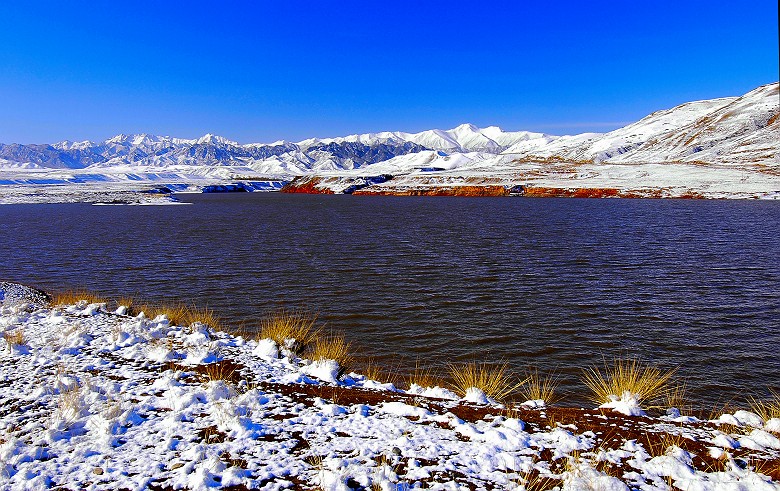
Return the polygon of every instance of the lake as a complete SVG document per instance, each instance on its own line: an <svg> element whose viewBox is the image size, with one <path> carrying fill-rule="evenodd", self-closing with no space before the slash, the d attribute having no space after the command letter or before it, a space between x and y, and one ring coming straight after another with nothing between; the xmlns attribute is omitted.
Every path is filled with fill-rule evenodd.
<svg viewBox="0 0 780 491"><path fill-rule="evenodd" d="M331 330L343 332L359 352L402 371L413 368L416 360L443 368L448 362L504 360L519 369L534 365L543 373L557 372L566 395L561 404L584 404L586 394L578 378L583 367L621 356L637 356L679 370L678 378L686 380L695 406L708 407L780 387L780 245L780 203L765 201L709 201L691 200L378 197L236 193L179 196L189 206L93 206L86 204L0 205L0 278L52 290L84 288L110 296L131 295L149 301L184 301L211 307L231 324L254 326L263 315L282 307L315 311Z"/></svg>

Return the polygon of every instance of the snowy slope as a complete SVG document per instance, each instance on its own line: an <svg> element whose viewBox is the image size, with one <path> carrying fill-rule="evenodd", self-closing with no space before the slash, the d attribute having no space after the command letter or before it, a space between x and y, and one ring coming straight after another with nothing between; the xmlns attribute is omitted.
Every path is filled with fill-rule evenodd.
<svg viewBox="0 0 780 491"><path fill-rule="evenodd" d="M576 161L602 162L616 156L628 154L650 139L666 132L682 127L727 104L736 98L727 98L687 103L672 109L655 112L637 122L605 134L589 133L559 138L542 147L535 147L532 142L522 142L511 147L504 153L547 158L554 156Z"/></svg>
<svg viewBox="0 0 780 491"><path fill-rule="evenodd" d="M751 163L780 164L777 160L780 137L780 122L778 118L780 101L779 84L770 84L756 89L741 97L716 100L728 102L716 105L705 114L693 119L685 118L684 124L676 124L661 131L650 134L643 145L630 155L623 155L613 161L620 162L630 161L645 162L693 161L730 164Z"/></svg>
<svg viewBox="0 0 780 491"><path fill-rule="evenodd" d="M555 159L578 162L651 163L694 161L712 164L753 164L777 165L778 143L780 139L780 123L778 119L780 100L778 83L761 86L739 98L731 97L686 103L671 109L658 111L634 123L605 134L585 134L555 138L542 146L538 140L517 143L503 153L527 160Z"/></svg>

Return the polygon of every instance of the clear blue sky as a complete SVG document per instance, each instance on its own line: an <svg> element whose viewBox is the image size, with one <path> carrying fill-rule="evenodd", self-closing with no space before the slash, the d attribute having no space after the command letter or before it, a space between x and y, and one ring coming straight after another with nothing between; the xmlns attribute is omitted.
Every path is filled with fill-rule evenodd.
<svg viewBox="0 0 780 491"><path fill-rule="evenodd" d="M0 32L0 142L34 143L84 139L101 140L118 133L153 133L190 138L211 132L245 143L389 130L449 129L463 122L560 134L610 130L648 114L690 100L737 95L778 79L777 0L726 1L544 2L426 2L280 1L268 2L4 2Z"/></svg>

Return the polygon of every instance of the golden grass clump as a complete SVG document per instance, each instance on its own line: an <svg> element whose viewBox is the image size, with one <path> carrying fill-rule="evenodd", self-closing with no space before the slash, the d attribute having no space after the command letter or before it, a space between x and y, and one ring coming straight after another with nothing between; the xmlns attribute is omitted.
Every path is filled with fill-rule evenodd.
<svg viewBox="0 0 780 491"><path fill-rule="evenodd" d="M199 322L210 327L211 328L217 330L223 330L223 321L216 315L214 311L205 307L200 307L192 306L186 310L184 317L184 321L187 325L191 325L192 323Z"/></svg>
<svg viewBox="0 0 780 491"><path fill-rule="evenodd" d="M367 379L371 380L380 381L383 377L383 372L380 367L373 358L368 358L370 359L366 360L361 368L362 373Z"/></svg>
<svg viewBox="0 0 780 491"><path fill-rule="evenodd" d="M603 371L596 367L592 367L584 370L583 382L592 391L592 401L601 404L611 402L613 396L621 398L625 395L635 398L640 405L644 402L649 402L661 399L672 389L670 381L676 370L665 370L652 366L644 364L636 358L624 359L617 358L610 367L606 363Z"/></svg>
<svg viewBox="0 0 780 491"><path fill-rule="evenodd" d="M153 319L157 316L157 309L151 305L146 303L142 304L134 305L132 309L132 312L137 315L143 313L146 318Z"/></svg>
<svg viewBox="0 0 780 491"><path fill-rule="evenodd" d="M679 448L686 449L685 442L691 442L681 433L675 433L663 432L659 437L653 438L648 434L646 442L645 449L651 457L656 457L666 455L675 447Z"/></svg>
<svg viewBox="0 0 780 491"><path fill-rule="evenodd" d="M56 293L51 300L51 304L55 306L75 305L85 300L88 304L105 303L108 301L99 295L85 290L71 290L67 291Z"/></svg>
<svg viewBox="0 0 780 491"><path fill-rule="evenodd" d="M397 367L387 367L386 365L379 363L374 357L368 357L361 360L359 368L361 372L367 379L383 383L394 383L397 373Z"/></svg>
<svg viewBox="0 0 780 491"><path fill-rule="evenodd" d="M119 298L115 301L117 308L122 307L126 307L128 314L134 311L134 298L125 296Z"/></svg>
<svg viewBox="0 0 780 491"><path fill-rule="evenodd" d="M81 387L76 385L68 389L61 391L57 403L57 407L55 413L55 417L59 417L66 426L70 426L81 414L84 408L84 401L82 395Z"/></svg>
<svg viewBox="0 0 780 491"><path fill-rule="evenodd" d="M143 313L148 318L153 319L162 314L166 315L171 325L185 326L189 326L195 322L199 322L217 330L223 330L223 325L222 320L216 315L214 311L205 307L200 307L192 306L182 303L173 303L156 306L146 304L140 305L132 310Z"/></svg>
<svg viewBox="0 0 780 491"><path fill-rule="evenodd" d="M189 309L184 303L176 303L174 304L162 305L155 309L156 314L154 317L150 316L148 317L153 318L161 314L165 314L167 317L171 325L175 325L179 326L190 325L187 321L190 316Z"/></svg>
<svg viewBox="0 0 780 491"><path fill-rule="evenodd" d="M313 344L311 353L312 359L316 361L327 360L333 360L337 362L340 368L338 375L340 376L350 369L353 359L350 350L350 344L340 335L329 334L331 335L317 337Z"/></svg>
<svg viewBox="0 0 780 491"><path fill-rule="evenodd" d="M780 480L780 458L776 458L772 460L761 460L755 459L749 462L749 468L753 470L753 472L767 476L775 480Z"/></svg>
<svg viewBox="0 0 780 491"><path fill-rule="evenodd" d="M751 411L760 416L765 422L774 418L780 418L780 393L770 389L771 398L767 400L760 400L753 397L749 399Z"/></svg>
<svg viewBox="0 0 780 491"><path fill-rule="evenodd" d="M471 362L464 365L457 365L453 364L449 366L449 371L453 381L452 388L463 397L470 388L477 388L496 401L505 401L521 387L525 380L518 383L506 363Z"/></svg>
<svg viewBox="0 0 780 491"><path fill-rule="evenodd" d="M529 368L527 372L526 380L518 390L520 396L526 400L543 400L546 404L550 405L560 400L559 396L556 392L559 384L558 379L554 375L546 376L540 375L537 368Z"/></svg>
<svg viewBox="0 0 780 491"><path fill-rule="evenodd" d="M691 410L691 406L687 397L687 387L685 383L678 383L670 386L667 391L663 395L663 397L665 408L676 408L682 412L688 412Z"/></svg>
<svg viewBox="0 0 780 491"><path fill-rule="evenodd" d="M24 332L20 327L18 329L6 331L3 332L3 338L5 341L9 350L12 350L16 346L24 346L26 343Z"/></svg>
<svg viewBox="0 0 780 491"><path fill-rule="evenodd" d="M194 305L189 305L182 302L157 304L141 303L136 302L132 297L125 296L115 300L117 307L126 307L128 315L136 315L143 313L146 318L153 319L161 315L166 315L171 325L175 325L185 327L197 322L204 324L216 330L224 330L224 326L220 317L216 315L214 311L206 307L198 307Z"/></svg>
<svg viewBox="0 0 780 491"><path fill-rule="evenodd" d="M259 339L269 338L276 342L278 346L287 348L298 356L319 337L320 329L316 328L316 316L300 311L280 310L260 320Z"/></svg>
<svg viewBox="0 0 780 491"><path fill-rule="evenodd" d="M217 381L222 380L231 381L235 373L235 367L229 365L224 363L211 363L204 366L203 373L205 374L209 381Z"/></svg>
<svg viewBox="0 0 780 491"><path fill-rule="evenodd" d="M407 383L409 388L413 385L417 385L425 388L430 387L443 386L444 384L439 373L429 366L421 364L419 358L415 362L415 368L407 377Z"/></svg>

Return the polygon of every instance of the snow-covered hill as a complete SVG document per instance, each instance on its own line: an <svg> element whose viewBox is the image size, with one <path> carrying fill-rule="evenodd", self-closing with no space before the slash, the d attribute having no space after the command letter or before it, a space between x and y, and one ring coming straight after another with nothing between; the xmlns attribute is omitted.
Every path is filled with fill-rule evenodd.
<svg viewBox="0 0 780 491"><path fill-rule="evenodd" d="M731 97L686 103L668 110L657 111L637 122L605 134L587 134L557 138L542 147L534 141L518 143L504 152L527 159L554 158L561 160L620 163L658 163L691 162L714 164L753 164L778 165L777 155L780 138L780 124L778 120L778 106L780 102L778 83L761 86L739 98Z"/></svg>

